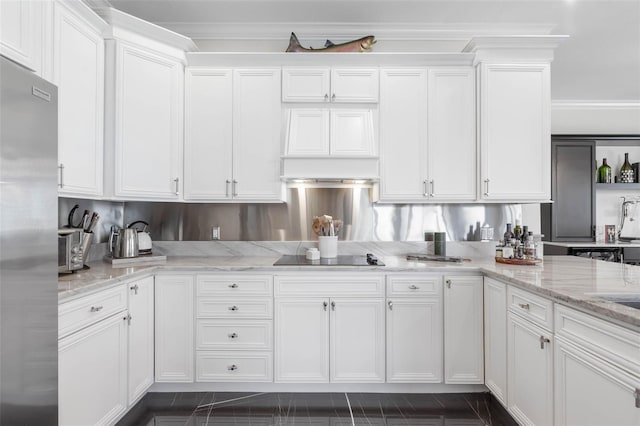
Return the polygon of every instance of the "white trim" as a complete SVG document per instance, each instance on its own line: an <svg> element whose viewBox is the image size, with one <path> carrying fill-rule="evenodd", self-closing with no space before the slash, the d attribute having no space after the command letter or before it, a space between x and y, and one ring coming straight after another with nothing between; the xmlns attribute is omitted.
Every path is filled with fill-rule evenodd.
<svg viewBox="0 0 640 426"><path fill-rule="evenodd" d="M593 100L589 101L569 100L552 100L551 105L553 110L624 110L628 109L629 110L640 109L640 101L618 101L614 100L604 101Z"/></svg>
<svg viewBox="0 0 640 426"><path fill-rule="evenodd" d="M108 24L88 6L85 3L71 0L56 0L56 6L63 6L78 18L101 34L108 29Z"/></svg>

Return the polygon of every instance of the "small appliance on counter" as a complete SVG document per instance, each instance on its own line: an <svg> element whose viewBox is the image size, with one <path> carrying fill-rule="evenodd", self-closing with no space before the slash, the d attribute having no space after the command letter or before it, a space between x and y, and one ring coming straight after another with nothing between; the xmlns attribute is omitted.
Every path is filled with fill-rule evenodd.
<svg viewBox="0 0 640 426"><path fill-rule="evenodd" d="M84 233L83 229L73 228L63 228L58 230L58 273L71 273L77 270L83 269L84 263L83 249Z"/></svg>
<svg viewBox="0 0 640 426"><path fill-rule="evenodd" d="M114 225L111 229L108 245L109 253L114 259L125 258L133 258L139 256L138 233L136 229L126 227L124 228L116 228Z"/></svg>
<svg viewBox="0 0 640 426"><path fill-rule="evenodd" d="M138 252L140 256L145 255L152 255L152 240L150 234L148 230L149 224L143 220L139 220L129 224L128 228L137 229L133 227L139 224L143 225L142 230L137 230L138 248Z"/></svg>
<svg viewBox="0 0 640 426"><path fill-rule="evenodd" d="M313 256L312 260L305 255L283 255L272 265L276 266L302 266L306 265L311 266L361 266L365 267L370 266L385 266L383 262L379 260L376 256L368 252L366 256L346 255L339 255L333 258L323 258L319 256L317 258Z"/></svg>

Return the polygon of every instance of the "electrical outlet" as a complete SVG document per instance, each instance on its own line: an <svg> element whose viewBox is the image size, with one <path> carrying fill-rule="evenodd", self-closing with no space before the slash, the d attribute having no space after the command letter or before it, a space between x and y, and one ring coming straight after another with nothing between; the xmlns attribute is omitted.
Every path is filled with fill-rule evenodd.
<svg viewBox="0 0 640 426"><path fill-rule="evenodd" d="M213 226L212 229L211 239L214 240L220 240L221 238L221 227L219 226Z"/></svg>

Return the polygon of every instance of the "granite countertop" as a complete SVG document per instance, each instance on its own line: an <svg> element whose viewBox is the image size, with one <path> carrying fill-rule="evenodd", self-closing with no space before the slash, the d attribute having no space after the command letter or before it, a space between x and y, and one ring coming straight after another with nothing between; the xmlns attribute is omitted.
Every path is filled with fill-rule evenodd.
<svg viewBox="0 0 640 426"><path fill-rule="evenodd" d="M573 248L640 248L640 242L618 242L614 243L594 242L587 242L583 241L577 242L549 242L545 241L544 244L546 245L562 247Z"/></svg>
<svg viewBox="0 0 640 426"><path fill-rule="evenodd" d="M338 266L272 266L279 256L225 256L221 257L169 257L166 262L129 267L115 267L103 262L91 263L91 269L59 277L59 302L71 300L84 294L117 285L125 281L157 273L214 272L238 272L275 273L283 271L335 271L371 273L418 272L448 273L461 272L478 272L562 303L596 315L640 332L640 310L604 300L593 294L640 294L640 266L636 266L569 256L545 256L543 264L535 266L524 266L497 264L490 258L474 259L470 262L454 263L407 261L405 257L395 256L381 256L386 266L356 267Z"/></svg>

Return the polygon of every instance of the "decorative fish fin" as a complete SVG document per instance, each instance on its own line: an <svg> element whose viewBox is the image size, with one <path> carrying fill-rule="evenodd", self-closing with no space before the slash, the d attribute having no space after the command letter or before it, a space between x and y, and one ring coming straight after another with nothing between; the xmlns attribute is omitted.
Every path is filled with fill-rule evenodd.
<svg viewBox="0 0 640 426"><path fill-rule="evenodd" d="M335 45L334 43L327 39L324 45L325 48L330 47Z"/></svg>
<svg viewBox="0 0 640 426"><path fill-rule="evenodd" d="M290 38L290 40L289 45L285 52L291 52L295 51L299 48L301 47L300 43L297 37L294 32L292 32Z"/></svg>

